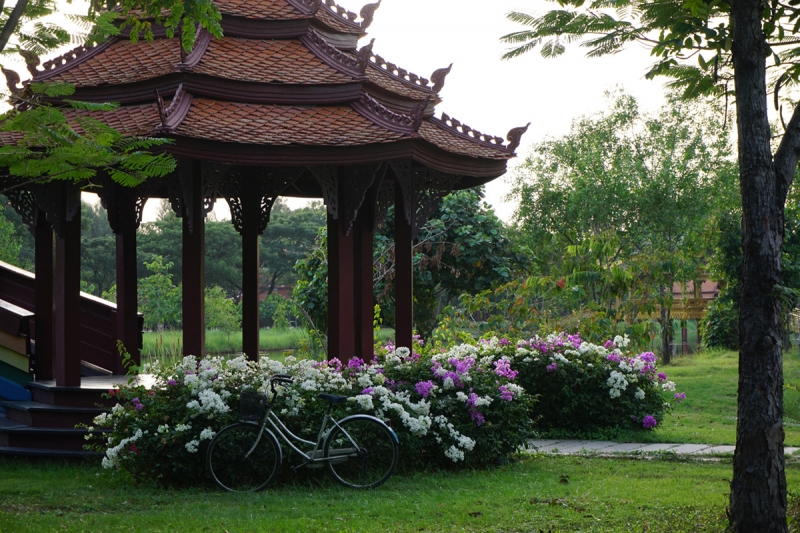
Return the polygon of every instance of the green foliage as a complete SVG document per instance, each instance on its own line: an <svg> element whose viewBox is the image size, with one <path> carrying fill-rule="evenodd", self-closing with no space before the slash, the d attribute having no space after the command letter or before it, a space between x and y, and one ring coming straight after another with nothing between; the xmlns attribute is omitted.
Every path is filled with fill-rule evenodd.
<svg viewBox="0 0 800 533"><path fill-rule="evenodd" d="M289 319L290 303L285 299L281 298L282 301L279 302L275 311L272 317L273 321L273 327L280 329L286 329L290 326Z"/></svg>
<svg viewBox="0 0 800 533"><path fill-rule="evenodd" d="M19 265L20 253L22 246L22 240L16 231L14 224L4 216L0 215L0 261L15 265Z"/></svg>
<svg viewBox="0 0 800 533"><path fill-rule="evenodd" d="M179 326L181 322L182 308L182 296L180 287L176 287L172 281L172 275L168 271L173 267L172 263L164 263L160 256L155 256L152 262L144 264L151 274L144 278L139 280L138 289L138 308L144 317L146 329L155 330L162 330L166 328Z"/></svg>
<svg viewBox="0 0 800 533"><path fill-rule="evenodd" d="M205 324L207 329L218 329L230 335L233 331L240 329L241 320L234 302L228 298L224 290L218 286L205 287Z"/></svg>

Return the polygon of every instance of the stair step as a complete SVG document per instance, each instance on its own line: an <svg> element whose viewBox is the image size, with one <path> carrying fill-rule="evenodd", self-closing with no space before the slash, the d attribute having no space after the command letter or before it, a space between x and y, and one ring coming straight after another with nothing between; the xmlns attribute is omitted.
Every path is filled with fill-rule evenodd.
<svg viewBox="0 0 800 533"><path fill-rule="evenodd" d="M0 446L0 455L26 456L29 457L55 458L77 459L92 458L90 457L100 458L104 454L97 452L92 452L83 450L79 451L73 450L47 449L24 447L8 447Z"/></svg>
<svg viewBox="0 0 800 533"><path fill-rule="evenodd" d="M68 428L73 428L78 424L92 424L94 418L108 409L93 407L76 407L58 406L32 401L0 401L0 408L5 408L8 420L22 424L37 427Z"/></svg>
<svg viewBox="0 0 800 533"><path fill-rule="evenodd" d="M88 433L87 429L47 428L33 427L3 418L0 421L0 447L14 447L48 449L82 451L86 442L85 437ZM96 430L101 433L109 430Z"/></svg>
<svg viewBox="0 0 800 533"><path fill-rule="evenodd" d="M38 402L55 406L92 408L101 405L110 407L116 404L116 400L103 398L102 394L107 393L109 389L96 389L81 387L67 387L51 385L40 382L29 382L26 386L30 391L32 396L32 400Z"/></svg>

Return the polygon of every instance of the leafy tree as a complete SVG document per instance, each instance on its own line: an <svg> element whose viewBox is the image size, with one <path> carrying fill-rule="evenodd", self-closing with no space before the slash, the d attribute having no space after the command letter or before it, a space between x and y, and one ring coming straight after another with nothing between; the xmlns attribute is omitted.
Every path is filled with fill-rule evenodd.
<svg viewBox="0 0 800 533"><path fill-rule="evenodd" d="M780 88L797 85L800 75L798 36L800 9L794 2L787 3L750 0L723 1L631 0L610 4L602 0L560 0L559 8L538 17L516 12L508 16L527 28L503 38L516 46L505 57L515 57L540 45L543 56L557 56L565 52L565 43L582 42L592 57L612 53L635 41L650 46L655 60L647 76L665 75L689 97L704 93L727 94L735 88L740 189L742 202L742 264L739 301L739 377L737 439L730 499L730 527L733 532L786 531L786 487L783 448L783 399L781 301L783 288L781 260L785 219L784 207L800 157L800 104L780 94ZM784 124L784 132L774 144L767 111L768 83ZM790 111L790 120L783 121L783 107Z"/></svg>
<svg viewBox="0 0 800 533"><path fill-rule="evenodd" d="M174 285L169 270L173 267L172 263L164 263L161 257L155 256L151 262L145 265L151 274L138 282L138 308L144 317L146 329L155 330L161 330L180 326L182 310L181 305L181 288Z"/></svg>
<svg viewBox="0 0 800 533"><path fill-rule="evenodd" d="M632 324L641 311L660 310L663 359L668 364L671 351L673 284L696 280L705 268L705 231L715 203L732 204L734 168L725 129L702 112L702 108L673 100L655 116L642 115L633 96L615 94L610 111L575 121L568 135L540 143L520 169L511 195L520 203L515 217L534 254L540 273L563 279L577 303L585 302L612 320L625 318Z"/></svg>
<svg viewBox="0 0 800 533"><path fill-rule="evenodd" d="M13 223L0 214L0 261L16 265L19 263L19 257L22 244L22 240L17 234Z"/></svg>
<svg viewBox="0 0 800 533"><path fill-rule="evenodd" d="M464 292L475 293L491 288L511 280L524 259L507 235L507 230L488 205L482 202L482 193L474 190L456 191L444 198L441 205L421 230L414 244L414 317L416 329L427 338L436 326L440 311ZM294 291L295 298L321 329L326 329L327 309L327 231L322 227L317 243L310 254L296 264L296 268L299 278ZM393 324L394 276L394 210L390 208L383 228L375 234L374 255L374 278L375 296L379 302L387 324Z"/></svg>
<svg viewBox="0 0 800 533"><path fill-rule="evenodd" d="M229 337L231 333L239 329L241 321L239 314L237 312L236 304L229 298L224 290L218 286L212 286L205 289L205 320L207 329L218 329L226 333Z"/></svg>

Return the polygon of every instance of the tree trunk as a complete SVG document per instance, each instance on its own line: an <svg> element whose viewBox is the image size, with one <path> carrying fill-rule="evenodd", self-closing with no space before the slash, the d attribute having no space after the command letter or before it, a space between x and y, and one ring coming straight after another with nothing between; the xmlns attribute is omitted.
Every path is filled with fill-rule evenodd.
<svg viewBox="0 0 800 533"><path fill-rule="evenodd" d="M743 212L742 225L743 262L739 306L739 336L740 344L737 437L730 501L730 527L733 532L787 532L782 415L783 411L780 301L774 287L781 283L781 250L784 223L783 212L786 185L773 162L766 105L765 41L761 26L762 2L755 0L736 0L731 2L731 23L734 30L733 49L741 191Z"/></svg>
<svg viewBox="0 0 800 533"><path fill-rule="evenodd" d="M661 307L661 318L660 320L662 328L661 335L662 363L666 365L670 364L672 352L673 330L671 316L671 308L662 304Z"/></svg>

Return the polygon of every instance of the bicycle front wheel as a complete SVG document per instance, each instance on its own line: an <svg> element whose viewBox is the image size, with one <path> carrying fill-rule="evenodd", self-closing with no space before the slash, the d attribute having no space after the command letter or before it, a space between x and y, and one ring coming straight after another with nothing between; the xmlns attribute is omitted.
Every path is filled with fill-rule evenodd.
<svg viewBox="0 0 800 533"><path fill-rule="evenodd" d="M355 415L344 419L330 431L324 445L324 457L328 458L327 466L329 471L337 481L348 487L363 489L377 487L388 479L396 468L399 458L399 450L397 438L393 431L381 421L368 415Z"/></svg>
<svg viewBox="0 0 800 533"><path fill-rule="evenodd" d="M280 446L270 431L262 432L257 445L253 448L261 430L258 425L246 423L237 423L226 427L213 438L209 446L206 457L207 468L214 482L224 490L232 492L252 492L262 490L275 480L281 460Z"/></svg>

